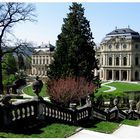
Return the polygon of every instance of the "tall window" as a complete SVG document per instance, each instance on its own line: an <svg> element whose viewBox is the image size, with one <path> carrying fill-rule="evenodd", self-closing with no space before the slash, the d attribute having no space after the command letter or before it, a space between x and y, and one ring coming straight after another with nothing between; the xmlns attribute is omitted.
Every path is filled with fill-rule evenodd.
<svg viewBox="0 0 140 140"><path fill-rule="evenodd" d="M137 70L135 73L135 80L139 80L139 72Z"/></svg>
<svg viewBox="0 0 140 140"><path fill-rule="evenodd" d="M139 45L137 44L136 43L135 48L138 49Z"/></svg>
<svg viewBox="0 0 140 140"><path fill-rule="evenodd" d="M38 56L36 56L36 64L38 64Z"/></svg>
<svg viewBox="0 0 140 140"><path fill-rule="evenodd" d="M116 47L117 50L119 48L119 44L117 44Z"/></svg>
<svg viewBox="0 0 140 140"><path fill-rule="evenodd" d="M49 60L47 59L45 60L47 61L46 64L49 64Z"/></svg>
<svg viewBox="0 0 140 140"><path fill-rule="evenodd" d="M112 65L112 57L109 57L109 65Z"/></svg>
<svg viewBox="0 0 140 140"><path fill-rule="evenodd" d="M116 57L116 65L119 65L119 57Z"/></svg>
<svg viewBox="0 0 140 140"><path fill-rule="evenodd" d="M45 56L43 56L43 64L45 64Z"/></svg>
<svg viewBox="0 0 140 140"><path fill-rule="evenodd" d="M135 64L136 66L140 64L139 63L138 57L135 57Z"/></svg>
<svg viewBox="0 0 140 140"><path fill-rule="evenodd" d="M41 55L40 57L40 64L42 64Z"/></svg>
<svg viewBox="0 0 140 140"><path fill-rule="evenodd" d="M35 64L35 59L33 57L33 64Z"/></svg>
<svg viewBox="0 0 140 140"><path fill-rule="evenodd" d="M103 66L103 57L102 59L102 63L101 63Z"/></svg>
<svg viewBox="0 0 140 140"><path fill-rule="evenodd" d="M112 47L111 43L108 47L109 47L110 50Z"/></svg>
<svg viewBox="0 0 140 140"><path fill-rule="evenodd" d="M127 58L125 56L123 59L123 65L126 66L127 64Z"/></svg>

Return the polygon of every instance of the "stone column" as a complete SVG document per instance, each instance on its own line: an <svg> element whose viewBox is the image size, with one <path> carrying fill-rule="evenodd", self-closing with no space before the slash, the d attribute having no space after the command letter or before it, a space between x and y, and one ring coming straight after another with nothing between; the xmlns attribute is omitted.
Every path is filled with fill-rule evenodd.
<svg viewBox="0 0 140 140"><path fill-rule="evenodd" d="M107 80L107 70L105 68L104 73L104 79Z"/></svg>
<svg viewBox="0 0 140 140"><path fill-rule="evenodd" d="M129 71L127 69L127 81L129 81Z"/></svg>
<svg viewBox="0 0 140 140"><path fill-rule="evenodd" d="M123 71L119 70L119 79L121 82L122 78L122 73L121 72Z"/></svg>
<svg viewBox="0 0 140 140"><path fill-rule="evenodd" d="M37 59L35 55L34 60L35 58L35 65L36 63L36 59Z"/></svg>
<svg viewBox="0 0 140 140"><path fill-rule="evenodd" d="M120 55L119 58L119 66L122 66L122 55Z"/></svg>
<svg viewBox="0 0 140 140"><path fill-rule="evenodd" d="M131 77L132 74L130 69L129 74L129 81L131 81L132 77L131 79L132 75Z"/></svg>
<svg viewBox="0 0 140 140"><path fill-rule="evenodd" d="M116 65L115 64L115 57L113 53L112 60L112 66Z"/></svg>
<svg viewBox="0 0 140 140"><path fill-rule="evenodd" d="M129 53L126 57L127 61L127 66L129 66Z"/></svg>
<svg viewBox="0 0 140 140"><path fill-rule="evenodd" d="M114 70L112 70L112 79L114 82Z"/></svg>
<svg viewBox="0 0 140 140"><path fill-rule="evenodd" d="M128 54L129 58L128 56L129 61L128 66L130 66L130 54Z"/></svg>
<svg viewBox="0 0 140 140"><path fill-rule="evenodd" d="M106 62L106 53L105 56L105 67L107 65Z"/></svg>
<svg viewBox="0 0 140 140"><path fill-rule="evenodd" d="M131 53L130 56L130 67L132 64L132 58L133 58Z"/></svg>

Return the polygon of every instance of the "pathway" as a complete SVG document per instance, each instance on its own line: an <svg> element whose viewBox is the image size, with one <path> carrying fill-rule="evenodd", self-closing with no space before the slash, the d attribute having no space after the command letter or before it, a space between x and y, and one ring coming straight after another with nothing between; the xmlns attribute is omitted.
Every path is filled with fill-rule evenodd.
<svg viewBox="0 0 140 140"><path fill-rule="evenodd" d="M102 139L100 138L112 140L113 139L124 139L122 138L129 139L140 139L140 126L137 127L133 126L125 125L121 125L120 128L115 131L111 134L107 134L93 131L84 129L73 135L68 138L87 138Z"/></svg>
<svg viewBox="0 0 140 140"><path fill-rule="evenodd" d="M114 81L111 81L101 84L101 86L107 87L111 89L103 91L104 92L111 92L116 90L116 88L112 86L106 85L112 83Z"/></svg>
<svg viewBox="0 0 140 140"><path fill-rule="evenodd" d="M36 96L31 96L25 93L24 93L23 89L26 87L22 88L21 92L23 93L20 95L24 96L22 97L25 98L31 99ZM49 97L43 97L44 100L49 101L50 101ZM31 86L31 84L30 84L25 87Z"/></svg>

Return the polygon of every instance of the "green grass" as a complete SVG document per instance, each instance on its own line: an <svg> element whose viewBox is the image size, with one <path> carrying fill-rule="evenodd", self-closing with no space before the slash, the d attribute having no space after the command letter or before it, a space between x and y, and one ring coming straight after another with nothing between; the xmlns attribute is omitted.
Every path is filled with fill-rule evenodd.
<svg viewBox="0 0 140 140"><path fill-rule="evenodd" d="M116 91L124 92L127 91L140 91L140 85L138 84L129 83L117 82L112 82L114 83L106 84L110 86L116 87Z"/></svg>
<svg viewBox="0 0 140 140"><path fill-rule="evenodd" d="M102 87L98 89L98 92L102 92L110 89L110 88L104 86L100 86Z"/></svg>
<svg viewBox="0 0 140 140"><path fill-rule="evenodd" d="M88 128L89 130L96 131L104 133L108 133L108 134L112 133L117 129L119 128L119 123L110 122L104 121L102 121L93 125L95 126L93 127Z"/></svg>
<svg viewBox="0 0 140 140"><path fill-rule="evenodd" d="M28 86L23 89L24 93L25 93L31 96L35 96L35 93L33 91L31 86ZM43 85L43 87L39 95L43 97L46 97L47 96L47 92L46 85Z"/></svg>
<svg viewBox="0 0 140 140"><path fill-rule="evenodd" d="M71 135L71 134L75 132L78 127L74 126L71 126L63 124L53 123L55 124L47 125L47 126L42 128L39 130L32 132L32 134L20 134L8 132L0 132L0 138L64 138Z"/></svg>
<svg viewBox="0 0 140 140"><path fill-rule="evenodd" d="M115 98L116 96L121 97L129 96L130 99L133 99L134 97L134 95L132 94L128 94L124 92L127 91L140 91L140 84L129 83L121 82L114 82L106 85L112 86L116 88L117 89L111 92L102 92L107 90L110 89L103 86L102 87L98 89L97 93L95 93L95 97L98 98L101 94L104 98L104 99L108 100L110 97Z"/></svg>
<svg viewBox="0 0 140 140"><path fill-rule="evenodd" d="M128 120L126 119L124 120L120 123L133 126L137 126L140 125L140 119L136 120Z"/></svg>

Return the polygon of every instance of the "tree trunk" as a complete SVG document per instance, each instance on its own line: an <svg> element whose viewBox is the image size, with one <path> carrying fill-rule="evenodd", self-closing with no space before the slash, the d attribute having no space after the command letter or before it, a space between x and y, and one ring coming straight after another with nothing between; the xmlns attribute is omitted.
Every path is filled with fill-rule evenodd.
<svg viewBox="0 0 140 140"><path fill-rule="evenodd" d="M2 71L2 51L0 46L0 94L4 93L3 92L3 84Z"/></svg>

